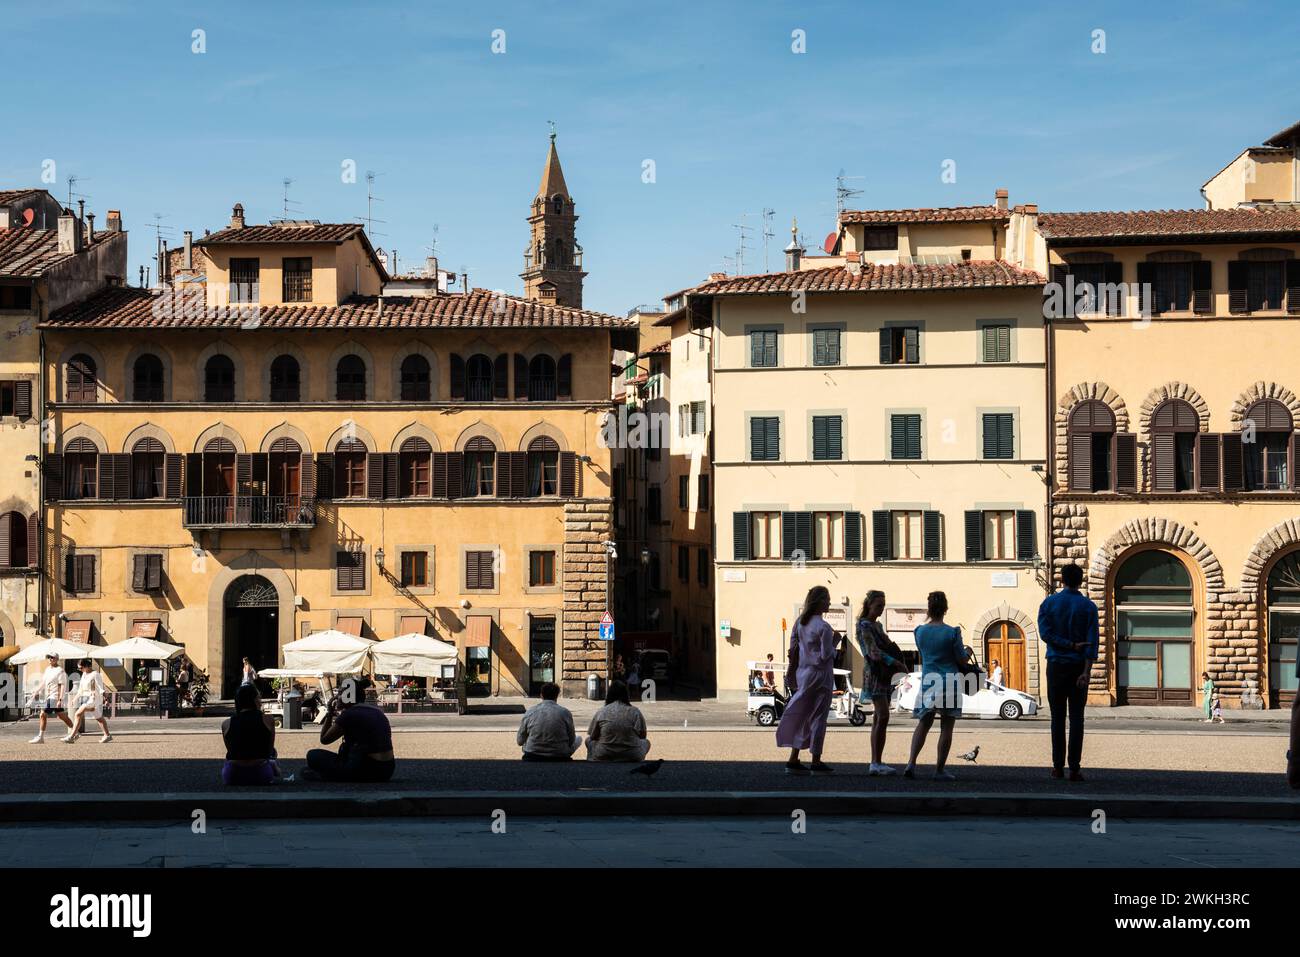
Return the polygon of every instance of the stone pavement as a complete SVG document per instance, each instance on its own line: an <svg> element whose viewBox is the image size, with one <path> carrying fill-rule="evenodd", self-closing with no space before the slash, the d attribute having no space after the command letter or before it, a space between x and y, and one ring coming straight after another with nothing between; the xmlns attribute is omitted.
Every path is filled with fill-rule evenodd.
<svg viewBox="0 0 1300 957"><path fill-rule="evenodd" d="M619 817L547 819L508 816L504 833L493 833L490 819L431 819L341 820L210 823L205 834L193 834L189 822L118 825L0 825L0 868L145 867L410 867L469 868L587 866L608 867L737 867L756 868L893 866L900 867L1020 867L1292 868L1300 858L1300 823L1177 822L1108 818L1105 834L1093 833L1090 820L905 818L856 818L807 816L804 834L794 834L790 818L669 818Z"/></svg>

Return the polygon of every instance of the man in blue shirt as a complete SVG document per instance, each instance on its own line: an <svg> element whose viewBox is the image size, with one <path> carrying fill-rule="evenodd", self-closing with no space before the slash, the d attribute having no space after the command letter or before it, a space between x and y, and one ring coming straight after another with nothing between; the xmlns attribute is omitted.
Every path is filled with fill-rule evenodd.
<svg viewBox="0 0 1300 957"><path fill-rule="evenodd" d="M1083 781L1080 769L1084 728L1084 712L1092 663L1098 658L1098 610L1096 604L1079 592L1084 573L1077 564L1071 563L1062 567L1060 575L1064 588L1045 599L1039 607L1038 633L1046 645L1047 671L1047 695L1050 713L1052 748L1052 778L1063 778L1067 752L1066 729L1067 708L1069 716L1068 757L1071 781Z"/></svg>

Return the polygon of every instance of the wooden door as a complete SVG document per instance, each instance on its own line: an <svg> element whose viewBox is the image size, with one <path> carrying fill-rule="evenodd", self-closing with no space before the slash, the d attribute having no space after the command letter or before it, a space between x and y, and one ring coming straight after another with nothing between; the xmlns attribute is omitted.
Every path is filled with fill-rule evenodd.
<svg viewBox="0 0 1300 957"><path fill-rule="evenodd" d="M205 471L204 483L205 517L208 521L227 523L234 522L234 513L236 480L235 473L235 456L228 454L209 454L204 455Z"/></svg>
<svg viewBox="0 0 1300 957"><path fill-rule="evenodd" d="M985 653L983 663L992 677L992 661L997 658L1003 669L1003 678L1002 682L1005 687L1023 691L1027 686L1027 673L1025 639L1023 631L1014 623L1007 621L1001 621L993 624L985 633Z"/></svg>

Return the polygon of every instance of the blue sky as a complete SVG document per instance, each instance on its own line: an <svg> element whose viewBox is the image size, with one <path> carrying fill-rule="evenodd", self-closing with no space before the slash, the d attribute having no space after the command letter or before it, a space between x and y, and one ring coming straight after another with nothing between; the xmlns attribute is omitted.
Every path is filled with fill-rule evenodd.
<svg viewBox="0 0 1300 957"><path fill-rule="evenodd" d="M1 0L0 31L8 56L29 64L7 72L8 120L0 131L0 184L38 185L43 160L56 160L60 198L74 173L100 223L107 208L120 208L131 235L132 278L152 254L154 213L161 213L174 246L184 229L221 228L238 200L254 223L280 216L285 176L299 216L347 222L366 213L364 171L378 171L376 244L397 251L406 266L424 258L435 223L443 268L468 268L473 285L517 292L527 231L524 215L540 179L550 119L580 218L588 307L618 313L724 269L734 269L738 222L753 225L745 272L763 271L760 212L775 209L771 264L778 268L792 215L814 245L833 228L835 176L842 168L864 192L852 204L877 207L987 203L1002 185L1013 200L1055 210L1199 206L1199 186L1237 153L1300 118L1292 49L1300 14L1294 3L1063 4L877 3L547 3L471 4L27 2ZM195 29L206 30L207 53L190 52ZM357 183L341 182L341 163L356 162ZM956 162L956 183L941 183L942 163ZM790 50L795 29L806 31L806 53ZM1105 54L1090 52L1096 29L1105 30ZM505 30L506 53L490 51L496 29ZM655 183L641 182L646 159L655 163Z"/></svg>

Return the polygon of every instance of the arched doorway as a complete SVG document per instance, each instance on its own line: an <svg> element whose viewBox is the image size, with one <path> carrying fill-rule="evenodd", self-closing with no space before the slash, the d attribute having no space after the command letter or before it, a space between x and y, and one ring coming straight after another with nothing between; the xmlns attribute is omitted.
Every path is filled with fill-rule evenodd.
<svg viewBox="0 0 1300 957"><path fill-rule="evenodd" d="M1297 650L1300 639L1300 551L1292 551L1278 560L1270 572L1266 582L1269 708L1287 708L1292 706L1297 692Z"/></svg>
<svg viewBox="0 0 1300 957"><path fill-rule="evenodd" d="M995 622L987 628L984 635L985 645L984 663L992 675L992 663L995 659L1001 664L1003 671L1002 683L1006 687L1024 691L1027 687L1027 675L1025 637L1022 629L1012 621L1003 620Z"/></svg>
<svg viewBox="0 0 1300 957"><path fill-rule="evenodd" d="M1186 565L1174 554L1156 548L1135 553L1121 564L1114 578L1117 646L1117 699L1119 704L1172 705L1190 705L1195 703L1194 587L1191 575Z"/></svg>
<svg viewBox="0 0 1300 957"><path fill-rule="evenodd" d="M274 585L261 575L244 575L235 579L228 587L224 596L224 611L221 698L232 698L242 679L242 659L247 656L256 670L278 666L278 620L279 595Z"/></svg>

